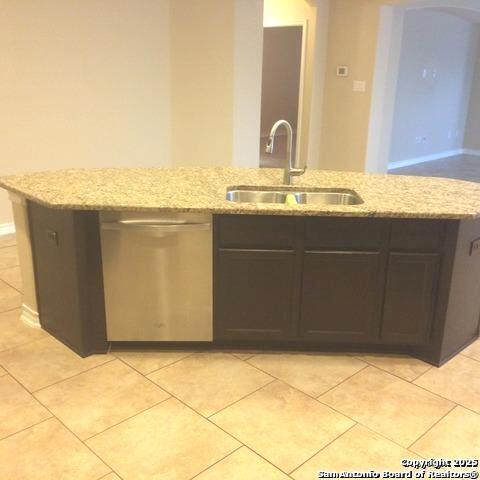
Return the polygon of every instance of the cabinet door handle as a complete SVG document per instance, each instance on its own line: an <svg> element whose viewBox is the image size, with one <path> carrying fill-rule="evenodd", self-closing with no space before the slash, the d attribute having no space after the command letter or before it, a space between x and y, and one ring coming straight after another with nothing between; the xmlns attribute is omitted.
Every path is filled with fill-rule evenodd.
<svg viewBox="0 0 480 480"><path fill-rule="evenodd" d="M48 229L47 232L47 236L48 240L58 246L58 233L55 231Z"/></svg>
<svg viewBox="0 0 480 480"><path fill-rule="evenodd" d="M193 231L207 231L211 229L211 223L189 223L177 222L179 223L171 222L171 223L159 221L131 220L122 220L124 221L110 222L103 222L100 227L104 230L129 231L143 232L152 234L159 233L173 233Z"/></svg>

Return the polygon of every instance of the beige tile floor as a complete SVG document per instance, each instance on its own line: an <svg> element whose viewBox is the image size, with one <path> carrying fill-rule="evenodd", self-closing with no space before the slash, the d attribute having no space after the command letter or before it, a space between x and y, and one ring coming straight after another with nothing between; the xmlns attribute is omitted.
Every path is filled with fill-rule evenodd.
<svg viewBox="0 0 480 480"><path fill-rule="evenodd" d="M124 350L82 359L44 332L26 326L20 322L21 282L14 237L0 237L0 479L13 480L146 480L150 479L187 480L253 479L272 480L314 480L318 470L342 470L401 469L402 458L459 457L480 456L480 340L439 370L413 358L401 356L281 353L246 351L217 352Z"/></svg>

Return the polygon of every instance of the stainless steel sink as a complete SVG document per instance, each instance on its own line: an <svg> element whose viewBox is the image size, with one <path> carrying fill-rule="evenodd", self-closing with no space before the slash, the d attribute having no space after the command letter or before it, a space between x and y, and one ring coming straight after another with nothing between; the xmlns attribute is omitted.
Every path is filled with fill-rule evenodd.
<svg viewBox="0 0 480 480"><path fill-rule="evenodd" d="M298 204L333 205L355 205L362 204L363 201L354 190L342 189L301 189L275 190L264 188L258 188L256 189L244 187L227 189L226 200L239 203L259 203L282 204L286 203L286 198L288 194L293 194Z"/></svg>
<svg viewBox="0 0 480 480"><path fill-rule="evenodd" d="M363 200L353 191L348 192L342 191L331 191L329 192L301 192L295 193L296 198L298 203L303 204L337 205L355 205L362 204Z"/></svg>

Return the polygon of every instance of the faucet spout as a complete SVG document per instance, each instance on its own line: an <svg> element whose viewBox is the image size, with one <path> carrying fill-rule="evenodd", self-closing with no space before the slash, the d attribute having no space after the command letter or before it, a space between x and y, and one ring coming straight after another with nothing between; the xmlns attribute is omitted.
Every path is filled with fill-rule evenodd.
<svg viewBox="0 0 480 480"><path fill-rule="evenodd" d="M269 154L273 153L275 136L278 128L282 126L287 130L287 137L286 160L284 172L283 184L288 185L292 185L292 177L301 175L305 173L306 167L302 169L295 168L293 164L292 152L293 148L293 130L289 122L285 120L279 120L272 127L266 147L265 152Z"/></svg>

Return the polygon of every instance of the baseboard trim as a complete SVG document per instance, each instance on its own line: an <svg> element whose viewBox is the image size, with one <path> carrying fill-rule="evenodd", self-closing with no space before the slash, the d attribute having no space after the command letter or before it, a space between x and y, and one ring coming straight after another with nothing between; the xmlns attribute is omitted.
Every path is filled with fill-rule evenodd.
<svg viewBox="0 0 480 480"><path fill-rule="evenodd" d="M37 328L41 328L41 326L38 312L35 311L26 305L22 303L21 315L20 317L23 322L30 327Z"/></svg>
<svg viewBox="0 0 480 480"><path fill-rule="evenodd" d="M480 156L480 150L470 149L463 149L463 153L467 155L478 156Z"/></svg>
<svg viewBox="0 0 480 480"><path fill-rule="evenodd" d="M453 150L441 152L434 154L408 159L390 163L388 166L388 170L392 170L404 167L418 164L437 160L454 156L460 155L465 153L464 149L456 149L458 150Z"/></svg>
<svg viewBox="0 0 480 480"><path fill-rule="evenodd" d="M10 234L15 233L15 225L12 221L11 223L1 224L0 225L0 236Z"/></svg>

